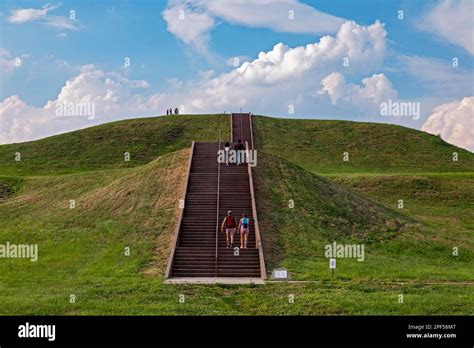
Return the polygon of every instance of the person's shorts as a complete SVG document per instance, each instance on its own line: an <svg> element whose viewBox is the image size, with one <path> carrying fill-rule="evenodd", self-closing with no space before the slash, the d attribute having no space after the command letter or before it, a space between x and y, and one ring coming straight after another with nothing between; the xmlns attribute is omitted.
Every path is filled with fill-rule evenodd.
<svg viewBox="0 0 474 348"><path fill-rule="evenodd" d="M244 234L249 234L249 228L247 228L241 227L240 233L242 234L246 233Z"/></svg>
<svg viewBox="0 0 474 348"><path fill-rule="evenodd" d="M226 233L235 233L236 232L236 228L226 228Z"/></svg>

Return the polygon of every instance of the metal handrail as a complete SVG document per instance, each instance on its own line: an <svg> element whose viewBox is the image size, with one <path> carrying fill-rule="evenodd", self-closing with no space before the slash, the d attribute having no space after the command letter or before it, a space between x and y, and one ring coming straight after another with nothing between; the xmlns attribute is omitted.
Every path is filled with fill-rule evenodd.
<svg viewBox="0 0 474 348"><path fill-rule="evenodd" d="M259 251L259 255L261 276L262 280L266 278L266 270L261 239L257 216L256 200L255 200L253 180L252 171L250 164L248 164L248 170L250 191L252 204L252 213L254 218L254 222L256 243L256 247ZM251 138L251 149L254 150L252 121L252 117L249 113L249 118ZM248 149L248 142L247 147Z"/></svg>
<svg viewBox="0 0 474 348"><path fill-rule="evenodd" d="M234 142L233 133L233 113L231 113L231 118L230 116L231 123L230 121L231 136L230 138L231 142Z"/></svg>
<svg viewBox="0 0 474 348"><path fill-rule="evenodd" d="M253 132L252 122L252 118L251 113L249 113L249 117L250 131L251 145L251 149L254 149Z"/></svg>
<svg viewBox="0 0 474 348"><path fill-rule="evenodd" d="M175 251L178 244L180 228L181 228L181 224L185 207L185 205L180 211L176 227L170 255L168 261L167 267L165 273L165 278L169 278L171 271L173 263ZM186 205L186 198L189 181L189 179L194 151L195 146L195 142L193 141L191 146L187 172L185 182L184 192L183 197L183 201Z"/></svg>
<svg viewBox="0 0 474 348"><path fill-rule="evenodd" d="M241 134L240 138L243 142L244 141L243 136L243 116L242 114L238 115L240 116L241 123L240 127L241 125Z"/></svg>
<svg viewBox="0 0 474 348"><path fill-rule="evenodd" d="M221 164L218 160L217 186L217 202L216 207L217 205L216 212L216 225L215 246L216 244L215 251L215 275L217 278L218 251L218 243L219 223L219 211L220 191L220 164ZM219 135L218 144L218 150L220 150L221 146L220 136Z"/></svg>

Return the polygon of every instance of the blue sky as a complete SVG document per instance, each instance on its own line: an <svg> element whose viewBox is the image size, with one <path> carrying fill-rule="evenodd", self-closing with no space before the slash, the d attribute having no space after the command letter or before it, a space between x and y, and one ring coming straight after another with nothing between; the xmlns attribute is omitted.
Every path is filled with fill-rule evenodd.
<svg viewBox="0 0 474 348"><path fill-rule="evenodd" d="M3 0L0 9L1 84L0 95L2 118L1 143L27 140L117 119L163 114L168 106L181 106L190 113L233 111L239 107L257 113L284 117L329 118L395 123L440 134L449 141L470 149L474 63L472 1L344 0L319 1L267 0L267 4L243 0L213 1L191 0L152 1L63 1L57 3ZM85 121L79 118L66 122L51 114L55 103L67 97L69 102L93 101L96 105L98 117ZM390 99L421 104L421 117L381 117L378 113L380 104ZM318 44L324 35L340 38L341 43L328 48L319 45L304 51L307 44ZM452 120L458 120L463 128L461 136L454 134ZM340 62L344 55L351 56L352 68L344 68ZM259 60L259 52L272 52L278 57ZM244 61L251 63L246 72L236 71ZM240 57L239 67L231 65L233 57ZM294 10L294 19L288 20L288 9ZM130 57L130 67L123 67L125 57ZM345 22L353 22L345 31L340 29ZM305 55L310 55L307 68L303 68ZM279 51L273 49L278 42L285 46ZM456 68L451 65L454 57L460 62ZM21 66L14 66L15 58L21 58ZM289 113L288 105L294 105L295 113ZM70 10L75 11L75 19L70 19ZM183 10L184 18L178 18L179 10ZM403 9L403 19L396 18ZM125 110L122 114L113 110Z"/></svg>

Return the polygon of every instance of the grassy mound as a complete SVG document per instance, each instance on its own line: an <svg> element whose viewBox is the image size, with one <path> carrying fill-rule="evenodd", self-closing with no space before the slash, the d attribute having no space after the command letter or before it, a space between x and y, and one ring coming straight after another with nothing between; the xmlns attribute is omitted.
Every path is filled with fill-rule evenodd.
<svg viewBox="0 0 474 348"><path fill-rule="evenodd" d="M170 251L170 245L179 210L179 199L184 188L184 182L190 150L185 149L174 153L167 154L139 168L111 170L55 176L44 176L25 179L23 186L16 195L0 203L0 242L15 244L38 244L39 258L37 262L24 259L2 259L0 263L0 307L3 314L21 312L21 308L32 305L26 299L40 297L42 292L52 291L41 303L58 292L68 292L79 295L86 284L100 284L103 279L114 279L118 283L126 281L127 277L135 277L140 274L163 274ZM75 200L75 208L70 208L70 200ZM125 248L129 248L130 256L125 255ZM55 314L62 311L56 307Z"/></svg>
<svg viewBox="0 0 474 348"><path fill-rule="evenodd" d="M307 283L272 282L264 286L194 285L164 285L163 277L181 196L191 140L212 141L220 128L223 139L229 137L229 117L220 115L203 116L175 116L121 121L26 143L0 146L0 242L39 244L38 262L21 259L0 259L0 315L200 315L435 314L468 314L473 305L472 281L474 277L473 214L473 154L445 143L438 138L401 127L338 121L291 121L259 117L255 120L259 153L255 176L257 203L268 269L279 266L288 268L293 279L311 281ZM331 278L323 247L334 240L340 243L357 243L365 245L365 260L338 259L335 279ZM450 162L452 151L459 151L459 163ZM342 152L349 148L350 162L342 162ZM395 204L400 198L405 200L405 208L399 211ZM406 306L397 302L399 293L404 293ZM14 162L14 152L21 152L22 162ZM459 257L452 257L452 247L459 247ZM123 160L123 152L130 152L130 163ZM295 304L288 303L288 294L295 294ZM69 303L71 293L77 297L76 304ZM187 299L184 304L178 301L183 293ZM294 208L288 208L290 198L294 200ZM76 207L70 210L71 199ZM328 174L323 178L316 172Z"/></svg>
<svg viewBox="0 0 474 348"><path fill-rule="evenodd" d="M390 208L399 210L430 228L432 232L431 236L425 234L424 239L432 238L445 244L464 248L474 252L474 212L472 208L474 204L474 173L442 173L421 176L417 175L410 176L402 175L341 176L331 178L336 182L342 184L361 195L368 197ZM397 201L403 198L404 204L403 210L397 209Z"/></svg>
<svg viewBox="0 0 474 348"><path fill-rule="evenodd" d="M276 267L287 267L296 280L330 279L331 275L328 268L328 260L325 256L325 246L335 241L340 244L359 244L365 247L365 260L359 262L354 258L338 259L337 273L339 279L354 280L373 280L377 279L410 281L467 281L474 277L474 249L472 245L472 234L468 229L472 222L468 222L472 214L467 208L472 200L472 191L462 193L472 182L468 174L464 175L464 181L449 182L412 179L406 186L389 180L380 186L381 190L375 195L370 195L370 190L376 191L380 184L370 185L370 189L357 189L358 182L365 182L361 176L354 185L348 183L353 177L342 176L339 180L344 186L309 172L298 166L272 155L259 152L258 165L255 170L255 190L265 258L269 271ZM451 206L443 205L443 201L432 205L435 209L430 215L426 200L432 194L429 189L413 191L413 187L435 187L443 184L452 189L462 182L457 197L463 201L460 212L466 214L461 220L462 229L450 230L444 225L442 229L434 223L438 209L444 206L442 219L453 213L453 200L449 198L449 190L442 189L439 197L451 202ZM405 199L407 208L402 210L397 209L397 199L401 197ZM461 255L454 257L452 253L453 245L463 250ZM413 214L416 208L424 207L423 214ZM294 200L294 208L290 208L290 200Z"/></svg>
<svg viewBox="0 0 474 348"><path fill-rule="evenodd" d="M145 164L166 153L173 152L190 146L192 141L216 141L219 129L223 140L230 138L229 115L175 115L152 118L133 119L110 123L50 137L35 141L16 144L0 145L0 174L7 175L27 175L72 173L81 171L120 168L128 168ZM15 155L18 151L21 155L21 161L15 162ZM124 161L124 155L127 151L130 155L130 161Z"/></svg>
<svg viewBox="0 0 474 348"><path fill-rule="evenodd" d="M258 163L255 172L255 191L266 259L269 264L274 265L287 257L313 257L321 254L325 250L321 246L335 241L340 242L371 243L385 239L389 239L401 234L409 219L368 199L353 193L343 186L311 173L296 165L272 155L260 152Z"/></svg>
<svg viewBox="0 0 474 348"><path fill-rule="evenodd" d="M254 128L256 145L259 150L273 154L286 159L312 172L328 174L333 173L400 173L437 172L474 172L474 154L470 152L444 142L441 138L427 133L395 125L345 121L281 119L259 116L254 118ZM459 162L452 162L453 152L458 152ZM349 157L347 162L343 161L343 156L346 151Z"/></svg>

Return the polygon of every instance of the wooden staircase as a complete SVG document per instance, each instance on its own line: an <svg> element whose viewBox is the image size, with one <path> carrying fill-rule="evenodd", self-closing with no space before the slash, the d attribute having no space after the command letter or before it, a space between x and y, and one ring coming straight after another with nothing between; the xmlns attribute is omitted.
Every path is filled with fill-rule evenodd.
<svg viewBox="0 0 474 348"><path fill-rule="evenodd" d="M219 164L217 160L217 150L224 147L222 143L194 142L192 146L184 199L184 209L181 210L173 246L165 276L169 278L238 278L265 278L265 269L255 204L251 167L246 163L238 165L232 164ZM240 249L240 234L236 233L234 239L234 248L226 248L226 235L220 231L221 224L228 210L232 210L236 220L240 219L242 213L246 213L250 219L250 231L247 245L247 249ZM253 149L252 123L250 114L231 114L231 131L233 144L240 138L246 145L248 149Z"/></svg>

